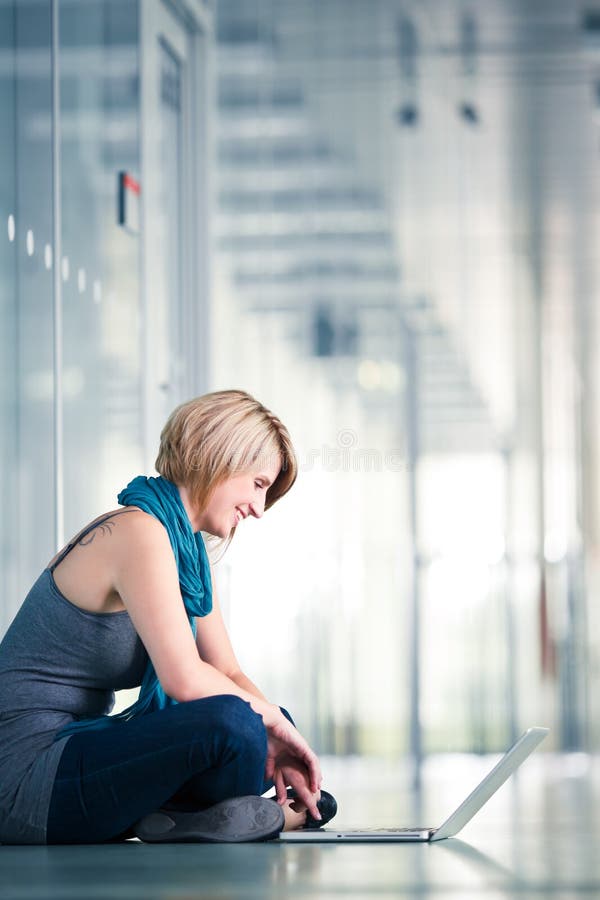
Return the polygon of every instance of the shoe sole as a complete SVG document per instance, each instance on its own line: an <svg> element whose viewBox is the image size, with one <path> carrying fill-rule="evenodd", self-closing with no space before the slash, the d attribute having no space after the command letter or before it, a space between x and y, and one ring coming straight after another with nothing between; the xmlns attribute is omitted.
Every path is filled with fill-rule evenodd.
<svg viewBox="0 0 600 900"><path fill-rule="evenodd" d="M267 840L278 836L284 826L284 815L281 807L269 800L255 796L244 796L223 801L205 810L196 812L160 811L147 815L133 826L134 832L139 839L145 842L241 842Z"/></svg>

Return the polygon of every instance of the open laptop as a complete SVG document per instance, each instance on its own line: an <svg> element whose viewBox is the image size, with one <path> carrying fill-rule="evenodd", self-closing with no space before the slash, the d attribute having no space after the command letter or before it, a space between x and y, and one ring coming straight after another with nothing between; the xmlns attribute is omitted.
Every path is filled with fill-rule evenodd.
<svg viewBox="0 0 600 900"><path fill-rule="evenodd" d="M528 729L508 751L472 792L446 820L439 828L426 827L377 829L342 829L328 828L291 830L280 834L280 840L290 842L371 842L375 841L392 842L433 842L454 836L461 830L531 753L546 736L550 729L539 727L533 727Z"/></svg>

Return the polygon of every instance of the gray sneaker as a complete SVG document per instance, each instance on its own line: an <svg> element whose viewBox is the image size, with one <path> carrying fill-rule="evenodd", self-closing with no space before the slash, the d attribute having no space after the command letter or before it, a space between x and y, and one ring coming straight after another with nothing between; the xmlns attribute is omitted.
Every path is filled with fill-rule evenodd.
<svg viewBox="0 0 600 900"><path fill-rule="evenodd" d="M262 841L277 838L284 825L284 816L282 808L270 800L257 796L245 796L225 800L205 810L193 812L181 812L174 810L162 810L146 815L133 826L134 834L143 842L235 842Z"/></svg>

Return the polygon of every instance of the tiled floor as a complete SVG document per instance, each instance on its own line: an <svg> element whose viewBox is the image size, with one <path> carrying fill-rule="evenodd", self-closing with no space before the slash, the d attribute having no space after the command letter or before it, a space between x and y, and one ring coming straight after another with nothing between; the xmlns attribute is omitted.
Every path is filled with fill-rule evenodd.
<svg viewBox="0 0 600 900"><path fill-rule="evenodd" d="M577 755L558 757L537 752L455 839L429 845L321 845L291 846L277 843L236 845L145 845L135 841L119 845L79 847L0 847L0 896L3 900L129 898L172 900L289 897L337 898L485 898L491 900L502 897L543 898L600 897L600 760ZM323 760L328 786L339 798L339 825L438 825L468 792L491 765L490 758L466 757L434 757L425 766L421 796L410 790L408 773L403 767L362 760Z"/></svg>

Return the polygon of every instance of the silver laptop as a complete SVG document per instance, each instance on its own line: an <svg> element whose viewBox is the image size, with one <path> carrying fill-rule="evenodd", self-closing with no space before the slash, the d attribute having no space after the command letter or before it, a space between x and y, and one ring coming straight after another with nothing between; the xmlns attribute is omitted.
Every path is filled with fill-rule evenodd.
<svg viewBox="0 0 600 900"><path fill-rule="evenodd" d="M327 828L288 831L280 833L280 840L296 842L322 842L326 841L343 842L349 841L360 842L383 841L392 842L431 842L455 836L471 819L548 734L549 728L533 727L528 729L508 751L472 792L446 820L439 828L420 827L410 828L368 829L343 829Z"/></svg>

